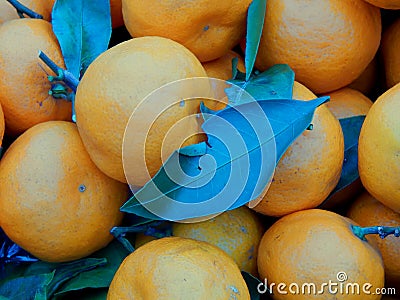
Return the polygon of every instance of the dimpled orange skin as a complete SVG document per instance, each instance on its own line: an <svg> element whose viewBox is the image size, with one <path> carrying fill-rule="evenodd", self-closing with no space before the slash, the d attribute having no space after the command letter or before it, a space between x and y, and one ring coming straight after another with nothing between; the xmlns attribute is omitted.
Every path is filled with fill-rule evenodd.
<svg viewBox="0 0 400 300"><path fill-rule="evenodd" d="M363 0L368 2L371 4L381 8L388 9L400 9L400 0Z"/></svg>
<svg viewBox="0 0 400 300"><path fill-rule="evenodd" d="M118 226L124 215L118 209L127 198L128 191L127 186L104 175L94 164L90 159L84 147L75 124L63 121L50 121L35 126L24 133L11 145L0 162L0 226L13 241L35 256L45 261L56 262L70 261L84 257L106 246L113 239L110 233L111 227Z"/></svg>
<svg viewBox="0 0 400 300"><path fill-rule="evenodd" d="M383 36L382 43L382 55L385 68L386 79L387 87L391 88L396 84L400 82L400 55L399 51L400 47L400 19L398 19L386 30Z"/></svg>
<svg viewBox="0 0 400 300"><path fill-rule="evenodd" d="M5 124L4 120L4 116L3 111L1 105L0 106L0 146L1 148L3 138L4 136Z"/></svg>
<svg viewBox="0 0 400 300"><path fill-rule="evenodd" d="M185 46L195 54L202 62L214 60L224 55L237 44L245 36L247 11L252 0L237 1L233 0L214 1L210 0L192 1L188 1L166 0L162 1L150 0L139 0L133 1L127 0L123 0L122 3L124 22L128 30L133 37L144 36L163 36L174 40Z"/></svg>
<svg viewBox="0 0 400 300"><path fill-rule="evenodd" d="M245 271L257 276L257 252L259 243L264 232L264 228L256 213L252 212L248 207L241 207L239 208L225 212L211 219L202 222L194 223L173 223L172 230L173 236L188 238L204 241L214 245L222 249L232 258L233 258L241 270Z"/></svg>
<svg viewBox="0 0 400 300"><path fill-rule="evenodd" d="M352 205L349 210L347 216L354 221L364 227L371 226L389 226L400 227L400 214L395 212L375 199L369 194L369 193L365 192L359 196ZM366 239L373 239L378 246L383 258L385 268L386 286L400 285L400 266L398 262L400 259L400 239L392 235L386 237L382 239L377 235L368 235Z"/></svg>
<svg viewBox="0 0 400 300"><path fill-rule="evenodd" d="M107 300L148 299L175 299L179 300L194 299L250 299L249 291L235 262L222 250L205 242L175 237L167 237L150 242L136 250L125 259L117 271L111 283L107 296Z"/></svg>
<svg viewBox="0 0 400 300"><path fill-rule="evenodd" d="M370 99L358 91L350 88L342 88L342 89L332 92L326 95L330 96L330 101L326 103L327 106L337 119L341 119L355 116L366 115L371 107L373 103Z"/></svg>
<svg viewBox="0 0 400 300"><path fill-rule="evenodd" d="M51 14L52 10L55 0L17 0L22 4L38 14L42 15L44 20L51 21ZM13 19L18 19L20 18L15 9L9 2L5 1L0 1L0 24Z"/></svg>
<svg viewBox="0 0 400 300"><path fill-rule="evenodd" d="M55 74L41 62L38 57L39 49L45 53L60 67L65 68L60 48L56 38L52 31L52 27L50 23L43 20L26 18L26 19L11 20L0 26L0 103L2 106L5 118L6 128L6 132L11 135L16 135L20 134L32 126L42 122L53 120L71 120L71 102L65 100L55 99L48 93L52 85L48 80L46 72L51 75Z"/></svg>
<svg viewBox="0 0 400 300"><path fill-rule="evenodd" d="M332 91L348 85L361 74L373 58L379 47L381 32L380 9L362 0L339 1L335 0L315 0L306 2L299 0L269 0L267 4L265 23L255 66L262 72L275 64L286 63L293 69L296 75L296 79L317 94Z"/></svg>
<svg viewBox="0 0 400 300"><path fill-rule="evenodd" d="M374 103L366 117L360 133L358 150L359 154L358 158L360 179L368 192L375 198L390 208L400 213L400 183L398 179L400 178L400 119L398 116L400 109L400 82L380 96Z"/></svg>
<svg viewBox="0 0 400 300"><path fill-rule="evenodd" d="M259 245L258 268L261 280L267 278L268 284L277 283L286 283L287 295L277 293L277 286L274 287L275 294L272 299L344 299L349 300L380 299L381 295L368 295L362 292L362 285L369 282L372 286L371 293L376 288L382 288L384 284L384 271L383 262L379 252L371 244L358 238L351 230L351 220L329 211L314 209L297 212L283 217L271 226L264 235ZM289 291L288 286L292 283L296 283L301 291L303 283L314 283L317 290L321 290L323 282L328 285L329 281L338 283L337 276L338 272L345 272L348 278L344 283L344 290L347 283L358 283L361 291L359 295L351 293L347 294L330 294L326 285L323 293L314 295L306 292L293 295Z"/></svg>
<svg viewBox="0 0 400 300"><path fill-rule="evenodd" d="M339 122L329 110L325 104L316 109L312 122L313 126L313 130L305 130L293 143L287 150L277 165L271 185L259 204L252 209L263 214L273 216L282 216L300 210L316 207L323 202L336 185L340 177L344 155L344 142L342 130ZM316 96L312 92L296 81L293 87L293 99L306 100L316 99Z"/></svg>
<svg viewBox="0 0 400 300"><path fill-rule="evenodd" d="M126 182L122 160L122 146L125 128L132 113L141 101L153 91L168 83L181 79L193 77L207 77L201 64L191 52L181 45L171 40L159 37L143 37L129 40L118 45L108 50L101 55L89 66L78 87L76 97L76 112L78 128L86 148L95 164L107 175L122 182ZM154 175L162 165L160 156L161 146L165 133L176 120L198 112L198 105L185 105L181 107L176 105L161 115L147 136L146 147L146 161L151 174ZM146 176L140 172L137 176L136 185L140 186L146 183ZM140 149L134 149L131 155L137 159L143 159ZM191 128L185 128L186 133L190 132ZM143 115L143 123L148 119ZM92 100L96 99L94 106ZM163 103L159 103L162 108Z"/></svg>

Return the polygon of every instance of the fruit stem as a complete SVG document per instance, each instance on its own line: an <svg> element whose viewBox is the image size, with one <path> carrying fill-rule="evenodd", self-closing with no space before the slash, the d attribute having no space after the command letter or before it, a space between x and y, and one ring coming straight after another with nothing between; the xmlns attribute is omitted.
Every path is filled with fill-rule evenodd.
<svg viewBox="0 0 400 300"><path fill-rule="evenodd" d="M400 227L380 226L362 227L354 225L351 225L352 230L354 234L358 237L363 240L366 240L365 235L372 234L377 234L383 239L389 235L393 235L396 237L400 237Z"/></svg>
<svg viewBox="0 0 400 300"><path fill-rule="evenodd" d="M127 227L115 227L111 229L111 233L129 252L133 252L135 249L126 237L126 233L143 233L146 235L155 236L153 237L159 238L172 235L172 233L169 229L164 232L157 232L159 231L155 228L165 223L162 221L155 221L149 224Z"/></svg>
<svg viewBox="0 0 400 300"><path fill-rule="evenodd" d="M24 15L30 16L28 17L38 19L43 19L43 16L33 11L16 0L7 0L17 11L17 12L21 19L26 17Z"/></svg>
<svg viewBox="0 0 400 300"><path fill-rule="evenodd" d="M48 76L48 77L51 82L56 81L63 81L68 87L72 89L75 94L79 83L79 80L70 72L56 65L44 52L40 51L39 52L39 58L58 76Z"/></svg>
<svg viewBox="0 0 400 300"><path fill-rule="evenodd" d="M75 102L75 95L79 82L79 80L70 72L60 67L56 64L43 52L39 50L39 58L58 76L53 76L49 75L48 78L49 82L62 81L74 92L67 95L62 92L57 93L59 94L54 93L54 89L50 91L55 98L65 98L72 102L72 121L76 123Z"/></svg>

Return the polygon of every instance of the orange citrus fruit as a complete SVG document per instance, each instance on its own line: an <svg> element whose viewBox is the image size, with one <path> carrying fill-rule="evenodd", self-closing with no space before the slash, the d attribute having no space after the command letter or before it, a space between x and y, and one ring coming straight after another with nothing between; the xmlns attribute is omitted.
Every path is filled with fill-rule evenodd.
<svg viewBox="0 0 400 300"><path fill-rule="evenodd" d="M375 199L369 194L369 193L365 192L357 198L348 211L348 217L355 221L357 223L364 227L373 226L389 226L400 227L400 214L395 212ZM400 259L400 239L392 235L388 236L383 239L376 235L367 235L366 239L373 239L378 246L383 258L385 270L386 283L390 285L394 284L399 286L400 282L400 266L398 262Z"/></svg>
<svg viewBox="0 0 400 300"><path fill-rule="evenodd" d="M0 106L0 146L1 148L3 138L4 136L5 124L4 120L4 116L3 111L1 105Z"/></svg>
<svg viewBox="0 0 400 300"><path fill-rule="evenodd" d="M237 53L231 50L227 54L217 59L212 61L206 62L202 64L206 72L208 77L217 78L217 79L226 80L232 79L232 61L235 57L238 59L237 68L240 72L244 73L246 72L245 67L245 63L242 57Z"/></svg>
<svg viewBox="0 0 400 300"><path fill-rule="evenodd" d="M38 19L27 19L11 20L0 26L0 78L0 102L4 112L7 134L16 135L20 134L32 126L42 122L53 120L71 120L71 103L65 100L55 99L48 93L51 88L51 83L48 81L46 73L54 75L52 71L39 60L37 51L41 50L49 56L60 67L65 68L64 62L58 42L52 31L52 27L50 23L46 21Z"/></svg>
<svg viewBox="0 0 400 300"><path fill-rule="evenodd" d="M122 11L122 0L110 0L111 15L112 23L112 27L115 28L120 27L124 25Z"/></svg>
<svg viewBox="0 0 400 300"><path fill-rule="evenodd" d="M76 114L78 128L86 148L96 165L107 175L122 182L126 182L122 159L122 147L125 128L131 115L145 97L155 90L168 83L181 79L200 76L206 77L204 69L196 57L188 50L177 42L161 37L144 37L132 39L119 44L103 53L89 66L78 87L76 95ZM189 115L197 114L200 101L182 105L175 103L154 120L148 120L150 112L143 113L138 120L144 124L148 121L152 122L152 126L146 137L146 144L130 149L133 163L133 167L128 169L134 173L130 184L141 186L147 182L147 170L143 170L136 161L142 162L145 158L148 169L152 177L162 165L161 154L161 147L170 147L169 156L176 148L172 145L162 142L167 132L176 122ZM189 132L198 130L198 123L191 123L176 134L173 140L181 140ZM164 107L166 99L162 97L156 105ZM138 131L131 134L143 135L147 133Z"/></svg>
<svg viewBox="0 0 400 300"><path fill-rule="evenodd" d="M238 299L250 299L249 291L235 262L222 250L206 242L176 237L167 237L150 242L136 250L125 259L117 271L111 283L107 296L107 300L136 299Z"/></svg>
<svg viewBox="0 0 400 300"><path fill-rule="evenodd" d="M43 20L51 21L51 14L52 10L55 0L17 0L22 4L33 11L43 16ZM0 1L0 24L1 24L7 21L20 18L16 10L9 2L5 1Z"/></svg>
<svg viewBox="0 0 400 300"><path fill-rule="evenodd" d="M282 63L287 64L293 69L296 75L296 80L305 85L315 93L323 93L335 90L348 85L360 75L375 56L379 46L381 34L380 9L362 0L346 1L329 0L319 1L283 0L268 0L264 27L256 62L256 66L259 70L263 71L276 64Z"/></svg>
<svg viewBox="0 0 400 300"><path fill-rule="evenodd" d="M134 1L122 0L122 7L125 26L133 37L148 36L161 36L175 40L185 46L190 50L203 62L213 60L223 56L231 49L238 44L245 34L247 10L252 0L239 1L231 0L225 0L216 2L211 0L191 1L163 0L165 1L147 0L138 0Z"/></svg>
<svg viewBox="0 0 400 300"><path fill-rule="evenodd" d="M297 138L287 150L277 165L272 183L259 204L252 209L265 215L276 216L280 216L291 213L295 211L316 207L321 204L338 183L340 177L344 155L344 142L342 130L339 122L330 111L325 104L316 109L312 122L314 129L304 131L302 135ZM296 81L293 87L293 99L306 100L316 99L316 96L312 92Z"/></svg>
<svg viewBox="0 0 400 300"><path fill-rule="evenodd" d="M386 83L389 88L400 82L400 55L399 51L400 45L400 19L396 20L384 33L381 46L386 78Z"/></svg>
<svg viewBox="0 0 400 300"><path fill-rule="evenodd" d="M177 237L188 238L207 242L220 248L226 252L236 263L242 271L248 272L256 276L257 274L257 253L259 242L264 232L264 227L257 214L253 212L247 207L242 207L225 212L213 218L201 222L191 223L172 223L172 235ZM138 247L154 239L156 239L143 234L136 234L135 246Z"/></svg>
<svg viewBox="0 0 400 300"><path fill-rule="evenodd" d="M330 97L330 101L326 103L328 107L335 116L336 118L340 119L347 118L355 116L366 115L373 104L371 100L359 91L346 87L328 94Z"/></svg>
<svg viewBox="0 0 400 300"><path fill-rule="evenodd" d="M128 196L127 186L104 175L92 162L84 147L75 124L63 121L50 121L36 125L17 138L6 152L0 163L0 226L13 241L35 256L45 261L56 262L69 261L84 257L105 246L112 240L111 228L118 225L122 219L123 214L118 210Z"/></svg>
<svg viewBox="0 0 400 300"><path fill-rule="evenodd" d="M364 0L378 7L386 9L400 9L400 1L398 0Z"/></svg>
<svg viewBox="0 0 400 300"><path fill-rule="evenodd" d="M258 260L258 269L262 281L267 280L269 285L275 283L273 299L374 299L380 299L381 295L373 294L368 295L362 292L363 284L370 284L374 288L382 288L384 284L384 268L382 259L379 252L372 245L356 236L351 229L352 221L335 213L317 209L312 209L298 212L282 217L267 230L260 242ZM341 294L339 288L343 283L343 290L346 291L346 283L355 283L359 285L360 294L352 293ZM330 294L328 285L329 281L336 284L336 294ZM276 285L281 283L286 284L285 290L287 294L279 293ZM293 283L298 286L299 290L298 294L292 294L291 291L296 292L296 286L288 287Z"/></svg>
<svg viewBox="0 0 400 300"><path fill-rule="evenodd" d="M400 183L398 179L400 176L400 119L398 116L400 109L400 83L387 91L376 100L367 115L362 127L359 139L359 170L360 178L364 186L371 195L385 205L399 213L400 211Z"/></svg>
<svg viewBox="0 0 400 300"><path fill-rule="evenodd" d="M350 88L357 90L361 92L365 95L369 94L373 89L376 84L378 77L379 68L378 65L378 60L376 56L370 63L360 76L350 84L347 86Z"/></svg>

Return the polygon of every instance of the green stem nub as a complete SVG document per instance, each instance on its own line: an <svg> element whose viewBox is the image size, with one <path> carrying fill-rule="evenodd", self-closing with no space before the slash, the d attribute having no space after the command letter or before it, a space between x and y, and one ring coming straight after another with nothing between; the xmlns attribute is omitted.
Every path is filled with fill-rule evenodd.
<svg viewBox="0 0 400 300"><path fill-rule="evenodd" d="M43 19L43 16L33 11L16 0L5 0L7 1L16 9L18 14L20 17L21 18L25 18L25 15L30 17L31 18L39 19Z"/></svg>
<svg viewBox="0 0 400 300"><path fill-rule="evenodd" d="M394 235L396 237L400 237L400 227L380 226L362 227L354 225L351 225L352 230L354 234L358 237L363 240L366 240L365 236L369 234L377 234L383 239L388 236L390 235Z"/></svg>
<svg viewBox="0 0 400 300"><path fill-rule="evenodd" d="M70 72L60 67L51 60L46 54L39 50L39 58L57 75L55 76L48 75L48 80L53 83L50 91L49 92L54 98L59 99L64 99L68 100L72 102L72 121L76 123L75 104L75 96L79 82L79 80ZM72 90L72 93L68 93L63 85L58 82L62 82L68 87Z"/></svg>

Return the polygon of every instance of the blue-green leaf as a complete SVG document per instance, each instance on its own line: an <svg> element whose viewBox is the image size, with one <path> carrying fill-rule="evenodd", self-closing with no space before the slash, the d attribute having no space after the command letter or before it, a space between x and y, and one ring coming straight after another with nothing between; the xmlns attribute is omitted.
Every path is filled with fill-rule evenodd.
<svg viewBox="0 0 400 300"><path fill-rule="evenodd" d="M258 51L260 41L263 29L266 10L266 4L267 0L253 0L249 7L247 17L247 25L246 44L245 57L246 77L246 81L248 81L252 72Z"/></svg>
<svg viewBox="0 0 400 300"><path fill-rule="evenodd" d="M163 219L174 220L180 220L206 216L242 206L257 198L271 181L276 164L289 146L310 124L316 107L326 102L329 96L310 101L298 101L290 99L274 100L263 100L242 104L219 111L205 121L202 127L208 138L208 142L190 146L190 152L183 149L174 152L151 181L150 181L122 206L121 211L135 214L145 218L159 220ZM218 198L209 205L204 205L205 201ZM205 155L185 155L195 153L196 149ZM256 113L261 109L264 117ZM257 130L262 127L262 132ZM271 148L271 142L275 148Z"/></svg>
<svg viewBox="0 0 400 300"><path fill-rule="evenodd" d="M57 0L54 5L52 13L52 20L53 30L59 42L67 69L77 78L81 77L91 62L99 55L107 49L111 35L111 23L110 4L109 0L86 1L76 0Z"/></svg>
<svg viewBox="0 0 400 300"><path fill-rule="evenodd" d="M36 298L34 297L41 298L37 295L42 288L50 283L54 276L54 272L49 273L35 275L32 275L14 278L0 282L0 295L7 298L12 299L25 300L31 300Z"/></svg>
<svg viewBox="0 0 400 300"><path fill-rule="evenodd" d="M288 99L292 98L293 86L295 75L292 69L287 64L278 64L261 73L252 75L249 81L246 81L243 73L237 72L236 77L228 81L237 86L238 86L247 92L256 100L281 99ZM237 97L237 87L230 87L225 90L231 105L237 105L242 103L237 101L243 101L246 97Z"/></svg>
<svg viewBox="0 0 400 300"><path fill-rule="evenodd" d="M365 119L365 116L361 115L342 119L339 119L342 129L344 137L344 143L345 147L344 156L344 160L340 179L337 185L330 195L324 202L327 202L337 193L341 191L351 184L359 178L358 167L358 141L362 125Z"/></svg>
<svg viewBox="0 0 400 300"><path fill-rule="evenodd" d="M116 241L113 241L105 248L91 255L91 257L99 259L104 259L108 262L100 267L83 272L72 278L65 283L57 290L55 295L59 297L75 291L86 289L94 289L105 288L109 286L117 270L122 262L129 253L129 252L125 250L121 244Z"/></svg>

